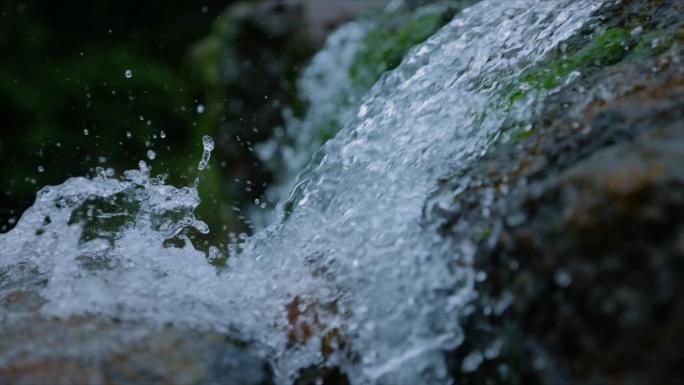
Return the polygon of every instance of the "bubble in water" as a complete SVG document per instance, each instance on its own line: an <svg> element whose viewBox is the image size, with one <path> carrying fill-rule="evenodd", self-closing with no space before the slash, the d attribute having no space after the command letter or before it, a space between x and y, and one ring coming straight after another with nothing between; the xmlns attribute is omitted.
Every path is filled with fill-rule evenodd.
<svg viewBox="0 0 684 385"><path fill-rule="evenodd" d="M147 156L150 160L154 160L156 157L156 153L152 150L148 150L147 152Z"/></svg>
<svg viewBox="0 0 684 385"><path fill-rule="evenodd" d="M198 104L196 108L196 110L198 114L202 114L204 112L204 108L205 109L203 104Z"/></svg>
<svg viewBox="0 0 684 385"><path fill-rule="evenodd" d="M124 74L127 79L128 79L132 78L133 74L132 70L128 69L126 69Z"/></svg>

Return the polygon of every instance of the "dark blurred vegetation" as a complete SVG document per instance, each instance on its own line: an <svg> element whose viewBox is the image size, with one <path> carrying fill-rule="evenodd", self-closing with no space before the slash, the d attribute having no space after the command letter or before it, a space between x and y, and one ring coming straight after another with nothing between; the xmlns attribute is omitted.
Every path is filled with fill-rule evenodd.
<svg viewBox="0 0 684 385"><path fill-rule="evenodd" d="M188 46L207 32L213 20L226 4L222 1L163 3L142 0L138 1L95 2L75 1L66 3L38 1L3 2L0 21L0 47L2 58L0 66L0 166L2 170L0 216L2 225L13 221L32 202L35 191L44 185L61 183L66 177L91 174L95 166L112 167L119 172L136 166L138 159L144 159L148 145L160 155L152 162L153 170L188 179L192 177L186 168L202 149L193 139L193 129L198 123L196 105L206 94L197 84L196 75L186 69L185 54ZM130 79L124 75L129 68L133 72ZM159 138L162 130L167 134L165 139Z"/></svg>

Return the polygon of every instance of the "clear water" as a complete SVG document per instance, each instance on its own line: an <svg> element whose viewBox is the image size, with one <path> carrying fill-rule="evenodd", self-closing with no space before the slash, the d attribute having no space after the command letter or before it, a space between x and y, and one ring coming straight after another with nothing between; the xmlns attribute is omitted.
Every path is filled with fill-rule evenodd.
<svg viewBox="0 0 684 385"><path fill-rule="evenodd" d="M0 236L0 271L10 273L2 289L19 284L18 265L47 281L39 293L46 301L40 312L59 317L94 314L161 324L172 322L229 333L250 341L273 362L278 383L289 384L299 368L317 364L340 366L354 384L450 383L441 352L459 346L463 336L456 320L464 305L477 295L473 288L475 273L471 267L475 244L466 238L451 244L438 236L431 225L422 220L422 206L439 179L477 159L490 145L508 118L523 119L530 104L520 104L513 110L500 107L499 92L526 67L539 60L590 21L591 14L602 4L601 0L491 0L478 3L461 14L422 45L414 48L397 69L385 75L357 106L336 137L325 144L308 168L298 177L289 200L292 212L286 219L257 233L242 245L243 253L229 260L227 269L219 275L183 233L210 230L192 214L199 201L195 186L179 188L166 185L161 178L152 177L145 161L119 179L103 169L95 178L72 178L58 186L43 188L13 230ZM206 138L199 173L210 159L212 142ZM3 322L21 322L23 314L4 314Z"/></svg>
<svg viewBox="0 0 684 385"><path fill-rule="evenodd" d="M306 165L314 151L322 145L321 131L323 127L336 126L335 121L342 121L358 103L364 92L353 85L349 75L349 69L366 33L371 27L371 21L351 21L340 27L329 36L323 48L312 58L311 62L302 72L297 83L299 99L308 104L306 115L301 118L296 118L290 110L284 110L285 125L269 141L255 145L257 156L273 170L276 180L269 188L266 194L267 201L277 202L286 198L296 176ZM256 224L273 221L258 217L251 220ZM255 215L264 216L264 210L256 210Z"/></svg>

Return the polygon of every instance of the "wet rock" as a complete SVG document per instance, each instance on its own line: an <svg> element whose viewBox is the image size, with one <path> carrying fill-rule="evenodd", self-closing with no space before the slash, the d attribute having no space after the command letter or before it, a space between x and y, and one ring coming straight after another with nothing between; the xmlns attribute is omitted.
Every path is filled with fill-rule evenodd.
<svg viewBox="0 0 684 385"><path fill-rule="evenodd" d="M530 135L501 145L469 169L446 181L441 191L426 205L426 220L440 224L445 238L476 240L479 247L475 258L477 298L465 309L461 320L465 337L464 343L448 355L454 377L461 384L676 384L684 377L684 286L681 281L684 270L684 78L682 39L675 31L668 49L643 56L627 54L620 61L584 70L580 77L551 95L538 118ZM659 29L681 30L681 13L666 13L682 6L676 2L630 2L608 12L606 23L631 29L637 19L646 25L641 32L647 34Z"/></svg>
<svg viewBox="0 0 684 385"><path fill-rule="evenodd" d="M103 316L86 316L61 319L41 315L40 310L45 301L40 294L46 283L37 266L20 264L0 270L0 383L33 385L40 384L70 385L75 384L239 384L266 385L272 383L270 368L264 359L251 352L246 344L217 332L196 330L182 325L163 325L126 321Z"/></svg>
<svg viewBox="0 0 684 385"><path fill-rule="evenodd" d="M245 348L218 333L197 331L174 325L160 327L97 317L81 317L64 320L35 317L14 325L3 325L2 340L0 344L0 382L11 384L158 384L271 384L268 365L260 358L252 354ZM14 300L7 296L6 301Z"/></svg>

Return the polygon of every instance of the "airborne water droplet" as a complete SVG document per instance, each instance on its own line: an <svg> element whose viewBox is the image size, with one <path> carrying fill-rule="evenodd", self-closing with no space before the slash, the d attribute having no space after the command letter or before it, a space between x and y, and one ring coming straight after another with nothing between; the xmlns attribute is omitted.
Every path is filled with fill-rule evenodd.
<svg viewBox="0 0 684 385"><path fill-rule="evenodd" d="M39 173L43 173L44 171L44 167L42 166L38 166L37 170L38 170Z"/></svg>
<svg viewBox="0 0 684 385"><path fill-rule="evenodd" d="M214 143L213 138L207 135L206 135L202 138L204 150L209 152L213 151L214 147Z"/></svg>
<svg viewBox="0 0 684 385"><path fill-rule="evenodd" d="M211 155L211 151L213 151L214 147L214 141L210 136L206 135L202 139L203 147L203 151L202 158L198 165L198 170L204 170L207 166Z"/></svg>
<svg viewBox="0 0 684 385"><path fill-rule="evenodd" d="M105 180L107 176L107 175L106 171L101 167L99 166L95 168L96 174L101 180Z"/></svg>
<svg viewBox="0 0 684 385"><path fill-rule="evenodd" d="M196 108L196 110L198 114L202 114L204 112L204 108L205 109L203 104L198 104Z"/></svg>
<svg viewBox="0 0 684 385"><path fill-rule="evenodd" d="M154 160L156 157L156 153L152 150L148 150L147 152L147 156L150 160Z"/></svg>
<svg viewBox="0 0 684 385"><path fill-rule="evenodd" d="M132 70L128 69L126 69L124 74L127 79L128 79L132 78L133 74Z"/></svg>

